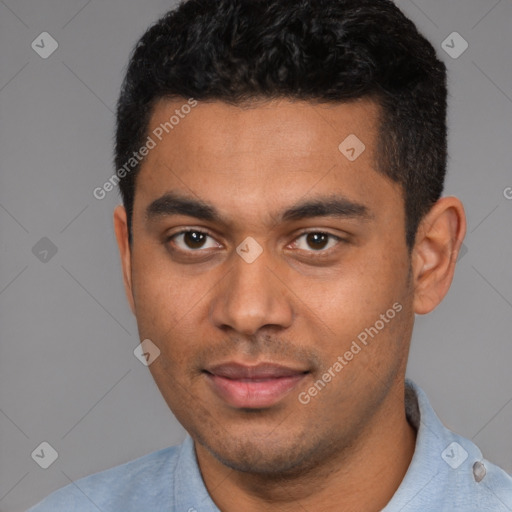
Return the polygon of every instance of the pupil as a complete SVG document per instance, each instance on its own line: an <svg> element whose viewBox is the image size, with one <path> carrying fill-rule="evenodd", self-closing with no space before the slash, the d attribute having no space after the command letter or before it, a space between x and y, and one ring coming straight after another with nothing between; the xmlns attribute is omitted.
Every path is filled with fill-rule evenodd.
<svg viewBox="0 0 512 512"><path fill-rule="evenodd" d="M307 235L307 240L310 245L317 246L313 248L319 249L324 248L326 245L328 241L328 237L326 234L322 233L311 233Z"/></svg>
<svg viewBox="0 0 512 512"><path fill-rule="evenodd" d="M187 232L184 237L187 244L190 248L199 248L203 245L205 236L205 234L196 232Z"/></svg>

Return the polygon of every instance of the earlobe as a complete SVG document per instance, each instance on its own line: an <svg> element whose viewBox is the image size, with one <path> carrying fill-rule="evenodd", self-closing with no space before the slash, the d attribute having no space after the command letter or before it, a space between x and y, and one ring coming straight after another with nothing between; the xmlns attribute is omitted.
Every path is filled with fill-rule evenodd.
<svg viewBox="0 0 512 512"><path fill-rule="evenodd" d="M115 208L113 216L114 228L117 242L120 254L122 267L125 290L130 307L133 313L135 314L135 310L132 285L131 262L131 249L129 241L126 209L120 205Z"/></svg>
<svg viewBox="0 0 512 512"><path fill-rule="evenodd" d="M439 200L421 221L417 234L412 256L412 263L414 283L414 309L416 314L425 314L431 312L443 299L448 291L454 276L455 267L459 251L466 232L466 220L463 206L459 199L452 197L446 197Z"/></svg>

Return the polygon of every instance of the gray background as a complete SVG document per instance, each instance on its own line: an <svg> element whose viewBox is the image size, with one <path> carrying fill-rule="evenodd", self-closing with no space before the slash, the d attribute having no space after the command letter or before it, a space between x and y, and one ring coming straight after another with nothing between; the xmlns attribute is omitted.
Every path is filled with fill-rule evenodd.
<svg viewBox="0 0 512 512"><path fill-rule="evenodd" d="M0 311L1 333L0 384L0 511L22 511L52 491L90 473L105 469L182 440L184 433L165 404L148 371L132 354L138 341L136 325L125 300L110 213L118 201L117 190L99 202L91 192L112 175L113 112L129 51L148 25L175 4L167 0L0 0L0 233ZM450 70L450 164L446 192L460 197L465 203L470 227L450 294L434 313L417 319L408 373L428 394L436 411L448 427L477 442L486 457L512 472L512 374L510 370L512 319L512 229L512 176L512 66L512 0L402 0L398 3L436 47ZM58 459L47 469L40 468L30 454L44 440L58 451ZM43 60L30 45L45 30L60 44L55 53ZM456 30L470 45L459 58L451 58L442 48L443 41ZM48 241L38 242L46 236L58 250L53 256ZM460 42L448 40L448 44L460 49Z"/></svg>

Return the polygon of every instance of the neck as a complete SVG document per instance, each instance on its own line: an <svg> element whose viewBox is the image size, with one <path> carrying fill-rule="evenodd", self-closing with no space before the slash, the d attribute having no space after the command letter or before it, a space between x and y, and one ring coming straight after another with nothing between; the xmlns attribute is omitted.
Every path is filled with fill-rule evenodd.
<svg viewBox="0 0 512 512"><path fill-rule="evenodd" d="M195 443L197 458L205 484L211 497L222 512L234 512L241 509L247 512L279 512L296 510L299 503L304 510L356 512L363 510L370 512L382 510L391 499L404 477L415 451L416 433L405 417L404 386L403 381L389 394L389 398L376 413L371 422L349 447L333 448L332 456L320 464L303 468L287 475L264 475L238 472L223 465L211 453L198 443Z"/></svg>

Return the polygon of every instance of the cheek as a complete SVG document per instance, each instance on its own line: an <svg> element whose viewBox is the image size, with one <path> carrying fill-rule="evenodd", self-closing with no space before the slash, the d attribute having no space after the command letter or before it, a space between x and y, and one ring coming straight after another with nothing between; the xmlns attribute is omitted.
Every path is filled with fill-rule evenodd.
<svg viewBox="0 0 512 512"><path fill-rule="evenodd" d="M158 338L172 333L182 324L188 315L193 315L195 309L201 304L200 299L202 294L196 288L196 280L187 278L179 273L174 269L170 269L162 257L152 257L149 251L139 251L139 254L135 254L132 272L133 278L133 289L137 321L142 336Z"/></svg>
<svg viewBox="0 0 512 512"><path fill-rule="evenodd" d="M148 253L135 260L133 276L136 316L140 338L152 340L160 349L161 357L151 370L159 373L154 375L155 379L161 379L166 382L175 378L182 379L191 372L190 363L195 361L195 357L204 347L205 340L212 338L211 326L208 322L208 313L213 294L216 290L213 286L220 277L212 272L212 276L193 276L179 271L175 265L172 269L163 258L151 257Z"/></svg>
<svg viewBox="0 0 512 512"><path fill-rule="evenodd" d="M304 289L308 290L306 302L309 310L315 313L312 320L321 328L324 324L326 333L331 339L336 335L337 339L334 344L324 343L331 346L333 353L347 348L358 335L376 324L378 328L384 326L379 332L379 338L388 337L393 334L397 318L400 319L400 314L396 309L404 310L408 300L407 276L408 267L404 259L396 256L397 252L385 253L381 250L375 249L355 256L341 266L336 274L332 275L328 282L318 283L308 282Z"/></svg>

